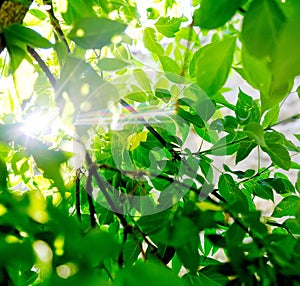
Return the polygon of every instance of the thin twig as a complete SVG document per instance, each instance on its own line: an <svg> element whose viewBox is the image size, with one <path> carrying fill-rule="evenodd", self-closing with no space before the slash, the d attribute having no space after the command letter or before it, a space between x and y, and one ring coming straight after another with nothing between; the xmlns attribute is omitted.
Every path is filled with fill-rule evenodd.
<svg viewBox="0 0 300 286"><path fill-rule="evenodd" d="M75 201L77 217L78 217L79 221L81 221L81 213L80 196L80 176L81 172L80 169L77 169L76 172L76 177L75 194Z"/></svg>
<svg viewBox="0 0 300 286"><path fill-rule="evenodd" d="M92 228L95 228L96 226L96 220L95 216L96 216L95 208L93 203L92 194L93 189L92 188L92 172L91 174L89 169L89 173L87 179L86 186L87 196L89 206L89 210L91 225Z"/></svg>

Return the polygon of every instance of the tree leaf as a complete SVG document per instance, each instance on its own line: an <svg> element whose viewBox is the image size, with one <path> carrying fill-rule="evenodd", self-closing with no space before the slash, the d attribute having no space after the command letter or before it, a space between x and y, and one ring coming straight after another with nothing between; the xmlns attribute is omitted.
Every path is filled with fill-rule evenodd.
<svg viewBox="0 0 300 286"><path fill-rule="evenodd" d="M143 263L138 261L133 267L127 268L122 269L119 273L118 272L114 281L114 285L119 286L127 285L134 286L140 286L141 280L144 286L151 286L155 285L160 286L170 285L175 286L184 286L185 284L170 270L162 265L151 262L147 262Z"/></svg>
<svg viewBox="0 0 300 286"><path fill-rule="evenodd" d="M169 90L164 89L160 88L156 88L155 91L155 95L156 97L162 99L165 103L166 101L166 103L170 101L172 95L171 94L169 91Z"/></svg>
<svg viewBox="0 0 300 286"><path fill-rule="evenodd" d="M163 70L167 73L171 73L179 75L181 70L181 69L177 63L176 61L169 57L165 56L160 56L159 59L163 68Z"/></svg>
<svg viewBox="0 0 300 286"><path fill-rule="evenodd" d="M276 44L276 49L273 56L273 60L271 63L271 68L273 75L273 79L270 92L270 96L272 100L278 103L283 99L287 92L283 93L281 91L283 87L287 87L287 91L288 91L292 88L293 82L295 76L300 74L300 57L298 52L300 48L300 31L296 28L300 26L300 21L299 17L295 17L294 19L290 20L286 23L282 29L279 37Z"/></svg>
<svg viewBox="0 0 300 286"><path fill-rule="evenodd" d="M155 31L153 28L147 28L149 27L145 28L143 38L144 46L151 52L158 55L164 55L164 53L165 53L163 48L157 41L157 39Z"/></svg>
<svg viewBox="0 0 300 286"><path fill-rule="evenodd" d="M235 111L236 117L239 123L240 124L244 125L250 122L259 122L260 120L260 112L258 104L249 96L242 91L240 90L239 89L238 100L236 104Z"/></svg>
<svg viewBox="0 0 300 286"><path fill-rule="evenodd" d="M296 196L287 196L289 197L285 197L275 208L272 214L273 217L277 217L277 218L285 216L295 216L297 208L299 208L300 204L300 198Z"/></svg>
<svg viewBox="0 0 300 286"><path fill-rule="evenodd" d="M52 47L53 45L45 38L35 31L29 28L23 26L19 24L13 24L9 26L2 29L5 36L6 41L11 45L19 45L20 42L24 44L25 46L28 45L32 47L40 48L44 48L47 49Z"/></svg>
<svg viewBox="0 0 300 286"><path fill-rule="evenodd" d="M235 37L230 37L222 41L212 43L205 46L196 52L193 57L191 61L190 67L190 71L191 77L195 78L197 83L208 95L212 95L218 91L224 84L227 79L231 66L233 57L233 53L235 49Z"/></svg>
<svg viewBox="0 0 300 286"><path fill-rule="evenodd" d="M122 60L113 58L106 58L99 60L98 65L102 70L107 71L113 71L117 70L122 69L129 65L128 63Z"/></svg>
<svg viewBox="0 0 300 286"><path fill-rule="evenodd" d="M248 140L242 140L240 143L239 147L237 151L236 158L235 164L236 162L236 164L241 161L248 157L248 156L253 149L257 146L256 142L253 141L255 140L251 140L247 139Z"/></svg>
<svg viewBox="0 0 300 286"><path fill-rule="evenodd" d="M264 131L262 127L259 123L253 122L249 122L244 128L244 130L250 139L254 139L258 145L259 145L265 148L266 144L264 136Z"/></svg>
<svg viewBox="0 0 300 286"><path fill-rule="evenodd" d="M8 172L5 160L4 161L4 157L3 159L1 155L0 158L0 192L3 191L7 190L7 184Z"/></svg>
<svg viewBox="0 0 300 286"><path fill-rule="evenodd" d="M217 0L219 1L202 0L199 8L195 10L193 15L194 25L207 30L214 29L224 25L235 13L240 6L243 0Z"/></svg>
<svg viewBox="0 0 300 286"><path fill-rule="evenodd" d="M170 38L175 37L175 33L178 32L181 24L182 20L181 18L160 17L156 23L154 24L156 28L158 31L159 32L165 36Z"/></svg>
<svg viewBox="0 0 300 286"><path fill-rule="evenodd" d="M79 20L75 23L72 30L69 35L70 39L71 39L79 46L85 49L100 49L106 45L110 44L115 36L119 35L125 31L126 25L120 22L119 22L104 18L92 17L88 17Z"/></svg>
<svg viewBox="0 0 300 286"><path fill-rule="evenodd" d="M272 52L276 46L279 35L280 30L285 22L285 17L283 13L275 1L271 0L255 0L251 5L244 19L241 36L242 36L243 43L248 50L250 54L258 58L260 58L272 55Z"/></svg>
<svg viewBox="0 0 300 286"><path fill-rule="evenodd" d="M264 151L269 154L270 157L273 162L274 163L285 170L289 170L291 166L291 158L286 148L280 144L274 143L275 144L268 143L267 146L262 148L263 150Z"/></svg>

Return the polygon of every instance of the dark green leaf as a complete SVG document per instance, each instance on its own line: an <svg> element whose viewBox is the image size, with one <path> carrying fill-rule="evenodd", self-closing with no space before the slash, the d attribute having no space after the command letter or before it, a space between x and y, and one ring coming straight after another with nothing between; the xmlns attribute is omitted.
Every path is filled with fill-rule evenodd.
<svg viewBox="0 0 300 286"><path fill-rule="evenodd" d="M0 191L4 191L7 190L7 184L8 172L5 160L4 161L4 157L3 159L1 155L0 158Z"/></svg>
<svg viewBox="0 0 300 286"><path fill-rule="evenodd" d="M170 94L169 90L158 88L156 88L155 92L155 96L158 98L162 99L163 101L167 103L167 101L168 103L171 97L171 92Z"/></svg>
<svg viewBox="0 0 300 286"><path fill-rule="evenodd" d="M72 30L69 36L73 41L81 47L85 49L101 49L102 47L111 43L114 37L120 35L125 30L126 26L125 24L119 22L104 18L92 17L88 17L77 21L74 25Z"/></svg>
<svg viewBox="0 0 300 286"><path fill-rule="evenodd" d="M123 247L123 251L122 253L125 267L129 267L133 265L136 261L141 251L139 245L140 242L137 241L130 236L129 236L126 241Z"/></svg>
<svg viewBox="0 0 300 286"><path fill-rule="evenodd" d="M253 149L257 146L256 142L253 140L246 139L241 141L239 147L237 151L236 160L236 164L241 161L248 157L248 156Z"/></svg>
<svg viewBox="0 0 300 286"><path fill-rule="evenodd" d="M204 29L214 29L219 27L223 25L235 14L236 10L241 6L242 0L220 0L216 2L208 0L202 0L200 6L194 13L193 17L194 25Z"/></svg>

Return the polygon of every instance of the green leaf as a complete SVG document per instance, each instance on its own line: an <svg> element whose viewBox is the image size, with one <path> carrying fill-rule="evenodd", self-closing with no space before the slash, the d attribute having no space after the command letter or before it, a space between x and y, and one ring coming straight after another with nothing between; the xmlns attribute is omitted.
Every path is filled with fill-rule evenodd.
<svg viewBox="0 0 300 286"><path fill-rule="evenodd" d="M154 24L156 28L158 31L159 32L165 36L170 38L175 37L175 33L178 32L181 24L182 20L181 18L171 18L170 20L170 17L160 17L156 23Z"/></svg>
<svg viewBox="0 0 300 286"><path fill-rule="evenodd" d="M106 58L99 60L98 65L102 70L107 71L113 71L117 70L122 69L129 65L128 63L119 59L111 58Z"/></svg>
<svg viewBox="0 0 300 286"><path fill-rule="evenodd" d="M274 195L272 189L272 187L263 180L258 180L258 181L253 183L253 194L263 199L270 200L274 201Z"/></svg>
<svg viewBox="0 0 300 286"><path fill-rule="evenodd" d="M261 97L266 101L268 98L269 89L271 84L272 76L267 59L259 59L251 55L246 49L242 49L242 55L243 73L241 74L246 81L256 89L261 90Z"/></svg>
<svg viewBox="0 0 300 286"><path fill-rule="evenodd" d="M268 142L267 146L262 148L266 153L268 153L273 163L277 165L285 170L289 170L291 166L291 158L286 148L280 144L274 143L273 144L269 143Z"/></svg>
<svg viewBox="0 0 300 286"><path fill-rule="evenodd" d="M16 45L12 45L9 43L7 43L7 48L10 56L9 71L10 73L14 73L17 69L25 57L26 55L26 49L24 48L20 48L20 47Z"/></svg>
<svg viewBox="0 0 300 286"><path fill-rule="evenodd" d="M165 103L166 101L166 103L170 101L172 95L171 94L169 91L169 90L164 89L160 88L156 88L155 91L155 95L156 97L162 99Z"/></svg>
<svg viewBox="0 0 300 286"><path fill-rule="evenodd" d="M130 236L129 236L126 241L123 247L123 251L122 253L125 267L129 267L133 265L136 261L141 251L139 247L139 242L134 239Z"/></svg>
<svg viewBox="0 0 300 286"><path fill-rule="evenodd" d="M222 174L219 179L218 184L218 188L219 192L222 196L232 208L233 209L239 212L247 212L249 208L246 196L241 192L243 191L239 189L236 184L232 177L228 174Z"/></svg>
<svg viewBox="0 0 300 286"><path fill-rule="evenodd" d="M191 61L190 67L190 71L191 77L195 78L197 83L208 95L212 95L218 91L222 87L226 81L230 70L233 58L233 54L235 49L235 38L230 37L222 41L212 43L205 46L196 52L193 57Z"/></svg>
<svg viewBox="0 0 300 286"><path fill-rule="evenodd" d="M225 239L228 246L231 247L239 246L242 242L246 234L244 229L242 229L240 225L239 226L236 222L234 223L233 223L227 231L225 235Z"/></svg>
<svg viewBox="0 0 300 286"><path fill-rule="evenodd" d="M262 126L265 128L277 123L278 122L278 118L280 109L280 107L279 105L275 105L269 110L268 111L265 115L264 120Z"/></svg>
<svg viewBox="0 0 300 286"><path fill-rule="evenodd" d="M172 73L178 75L180 74L181 69L177 63L177 62L172 59L172 58L165 56L160 56L159 59L163 68L163 70L167 73Z"/></svg>
<svg viewBox="0 0 300 286"><path fill-rule="evenodd" d="M18 24L13 24L9 26L2 29L6 40L9 44L10 45L15 45L19 46L20 44L21 43L25 45L30 45L28 46L39 48L43 48L47 49L52 47L53 45L47 39L43 37L38 33L31 29Z"/></svg>
<svg viewBox="0 0 300 286"><path fill-rule="evenodd" d="M0 192L6 190L7 190L7 184L8 172L5 160L4 161L4 157L3 159L1 155L0 158Z"/></svg>
<svg viewBox="0 0 300 286"><path fill-rule="evenodd" d="M271 99L276 103L279 103L293 86L293 81L295 76L300 74L300 57L298 52L300 48L300 32L297 28L300 24L300 19L298 16L293 19L288 21L283 27L278 40L271 64L271 68L273 75L273 79L270 94ZM282 89L288 90L283 94Z"/></svg>
<svg viewBox="0 0 300 286"><path fill-rule="evenodd" d="M194 25L207 30L214 29L224 25L235 13L240 6L243 0L217 0L219 1L202 0L200 6L194 13L193 17Z"/></svg>
<svg viewBox="0 0 300 286"><path fill-rule="evenodd" d="M262 127L259 123L253 122L249 122L244 128L244 130L250 139L254 139L258 145L263 146L261 147L266 147L266 143L264 137L264 131Z"/></svg>
<svg viewBox="0 0 300 286"><path fill-rule="evenodd" d="M72 30L69 35L70 39L74 41L77 45L85 49L100 49L114 41L114 38L124 32L126 25L120 22L110 20L110 19L94 17L88 17L79 20L75 23Z"/></svg>
<svg viewBox="0 0 300 286"><path fill-rule="evenodd" d="M155 31L153 28L148 28L147 26L144 31L143 38L144 46L151 52L157 55L161 55L161 56L165 54L163 47L158 43Z"/></svg>
<svg viewBox="0 0 300 286"><path fill-rule="evenodd" d="M85 235L82 241L82 249L81 247L83 258L87 264L93 267L97 266L105 260L111 258L117 258L121 250L121 246L114 238L110 233L94 229Z"/></svg>
<svg viewBox="0 0 300 286"><path fill-rule="evenodd" d="M144 286L154 286L152 285L161 286L169 285L176 286L184 286L185 284L169 269L160 264L156 264L152 262L147 262L143 263L139 262L132 267L123 269L119 272L118 272L114 281L114 285L119 286L129 285L132 286L141 286L141 280Z"/></svg>
<svg viewBox="0 0 300 286"><path fill-rule="evenodd" d="M198 276L195 275L191 275L190 273L184 275L182 280L186 282L188 286L221 286L222 284L217 283L214 279L214 277L210 277L200 272Z"/></svg>
<svg viewBox="0 0 300 286"><path fill-rule="evenodd" d="M244 125L250 122L259 122L260 120L260 112L258 104L249 96L243 92L244 91L239 90L238 99L235 110L236 117L239 123L239 124Z"/></svg>
<svg viewBox="0 0 300 286"><path fill-rule="evenodd" d="M255 142L252 140L246 139L248 140L242 140L240 143L239 147L237 151L236 158L236 164L241 161L248 157L248 156L253 149L257 146L256 142Z"/></svg>
<svg viewBox="0 0 300 286"><path fill-rule="evenodd" d="M150 7L146 9L147 13L147 18L153 20L153 19L157 19L160 15L158 10L151 7Z"/></svg>
<svg viewBox="0 0 300 286"><path fill-rule="evenodd" d="M277 218L285 216L295 216L297 208L299 208L300 204L300 198L296 196L287 196L289 197L285 197L275 208L273 213L272 214L273 217L277 217Z"/></svg>
<svg viewBox="0 0 300 286"><path fill-rule="evenodd" d="M93 10L92 3L88 0L77 0L76 2L72 1L67 1L67 8L66 12L64 8L65 7L60 7L62 11L62 15L64 20L65 20L66 24L70 25L75 22L79 19L87 17L95 17L96 15L95 11ZM66 3L61 3L66 1L59 0L60 3L57 4L59 6L65 6L66 4Z"/></svg>
<svg viewBox="0 0 300 286"><path fill-rule="evenodd" d="M64 192L64 182L62 177L60 173L60 165L68 160L71 156L68 152L49 150L47 146L37 140L33 139L29 139L25 146L34 158L37 165L43 171L43 175L45 178L52 179L61 192Z"/></svg>
<svg viewBox="0 0 300 286"><path fill-rule="evenodd" d="M198 246L199 242L195 240L192 240L182 246L176 247L176 253L182 262L184 266L192 272L196 272L198 270L200 261L200 256L198 252Z"/></svg>
<svg viewBox="0 0 300 286"><path fill-rule="evenodd" d="M266 57L267 56L271 56L273 51L276 46L280 31L285 21L285 17L283 13L275 1L271 0L255 0L250 7L246 15L243 23L242 32L241 36L242 36L243 43L248 50L250 54L258 58Z"/></svg>

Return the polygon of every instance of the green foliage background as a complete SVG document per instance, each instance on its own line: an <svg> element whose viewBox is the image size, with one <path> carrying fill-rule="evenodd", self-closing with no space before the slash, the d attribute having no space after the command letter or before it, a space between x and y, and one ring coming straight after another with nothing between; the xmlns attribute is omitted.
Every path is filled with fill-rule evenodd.
<svg viewBox="0 0 300 286"><path fill-rule="evenodd" d="M287 97L299 92L295 79L300 73L300 2L296 0L194 0L189 3L192 15L182 15L176 0L149 2L146 21L139 14L136 3L131 0L37 0L33 1L0 1L1 47L0 129L0 285L213 285L300 285L300 179L299 150L300 130L294 130L293 141L276 128L288 122L300 120L299 110L291 110L291 116L279 121L279 114ZM244 81L260 95L248 94L240 87L233 101L227 98L227 80L237 73ZM56 114L42 130L32 132L26 125L32 114L49 114ZM256 169L242 169L237 164L253 155L252 150L269 157L270 165L261 168L259 155ZM102 123L84 128L74 123L82 111L102 117ZM89 134L93 134L90 144L84 146L84 160L74 165L76 146ZM103 122L115 114L132 118L116 129ZM263 214L255 203L257 198L273 202L274 207L270 216ZM134 48L142 46L151 56L151 67L137 59ZM183 146L191 131L200 143L196 153ZM233 156L237 165L234 169L226 165L216 168L215 161L227 156ZM152 214L142 215L148 210L136 198L148 196ZM292 179L290 171L297 172L296 179ZM123 194L127 194L125 201L119 201Z"/></svg>

